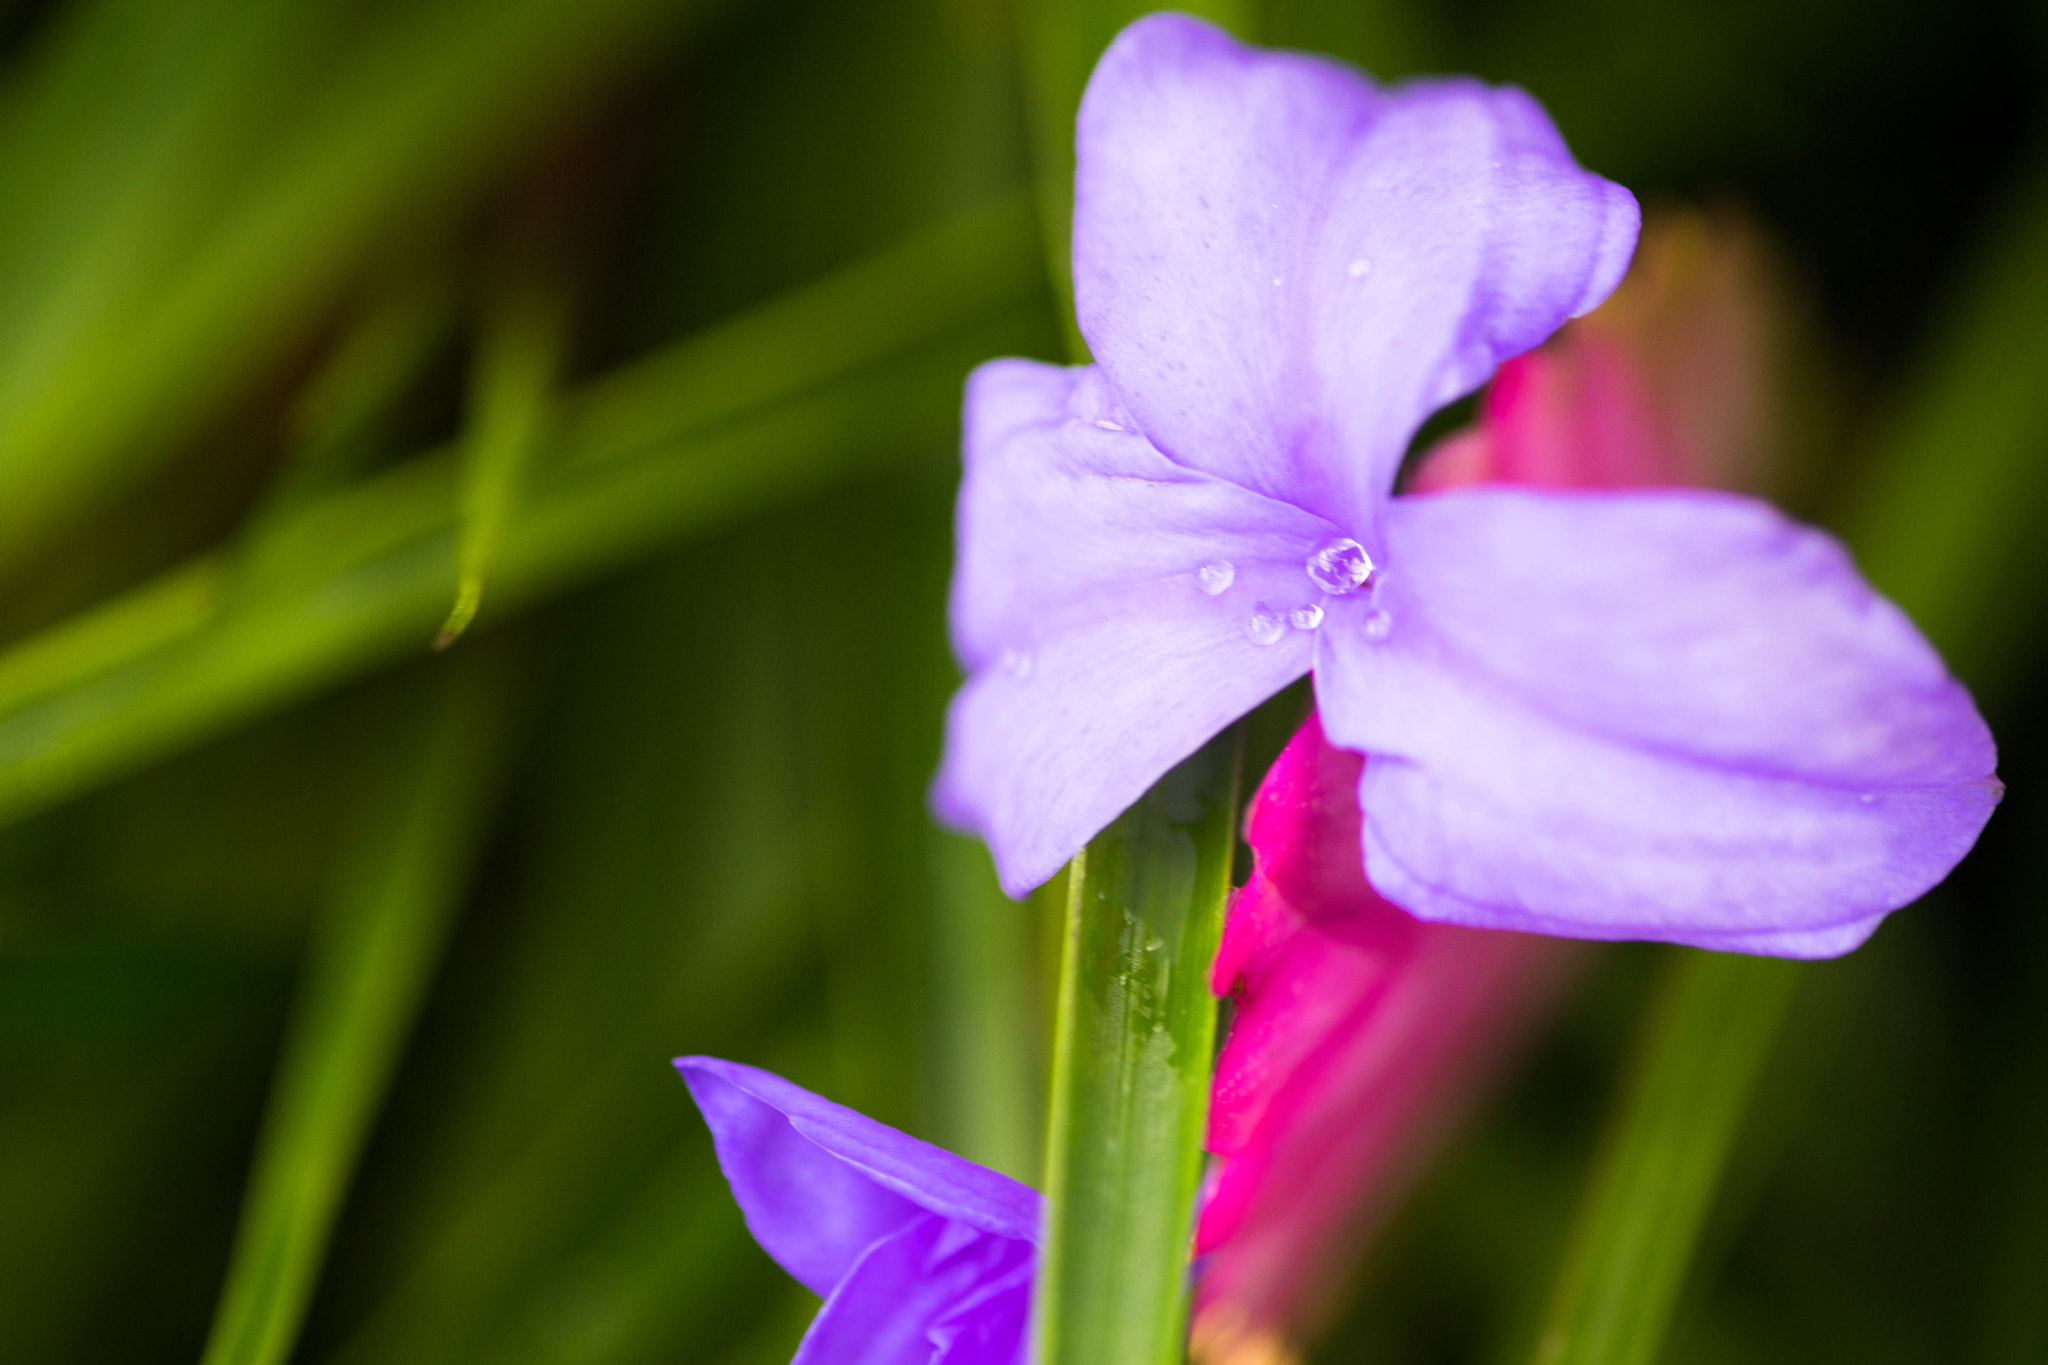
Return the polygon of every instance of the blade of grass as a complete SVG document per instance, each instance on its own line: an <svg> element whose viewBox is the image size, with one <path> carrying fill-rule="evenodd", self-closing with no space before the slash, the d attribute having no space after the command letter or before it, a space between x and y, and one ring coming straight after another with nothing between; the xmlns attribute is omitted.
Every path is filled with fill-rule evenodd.
<svg viewBox="0 0 2048 1365"><path fill-rule="evenodd" d="M1539 1365L1646 1365L1655 1358L1728 1151L1801 969L1796 962L1680 949L1672 958L1574 1229L1535 1358Z"/></svg>
<svg viewBox="0 0 2048 1365"><path fill-rule="evenodd" d="M823 284L597 383L571 404L561 449L506 532L501 581L507 608L530 603L704 527L809 492L875 463L951 442L959 375L988 354L1040 345L1042 311L1027 206L1006 199ZM446 454L414 461L357 488L319 500L264 533L266 582L259 594L226 593L227 567L219 556L203 559L0 655L0 822L17 818L370 667L425 646L445 610L453 569L458 486Z"/></svg>
<svg viewBox="0 0 2048 1365"><path fill-rule="evenodd" d="M282 468L264 490L264 502L247 520L253 528L275 521L278 512L355 474L377 451L379 423L386 422L438 350L453 336L459 316L456 282L444 261L408 261L375 282L343 338L296 400L287 416Z"/></svg>
<svg viewBox="0 0 2048 1365"><path fill-rule="evenodd" d="M206 1365L276 1365L290 1356L356 1162L425 994L483 836L501 763L507 703L473 660L446 680L425 742L403 744L400 770L362 847L348 866L310 946L301 992L266 1115L229 1273L203 1360Z"/></svg>
<svg viewBox="0 0 2048 1365"><path fill-rule="evenodd" d="M1877 587L1914 617L1989 711L2001 710L2022 654L2039 636L2023 624L2040 620L2048 597L2048 542L2038 532L2048 508L2048 384L2040 383L2048 353L2048 156L2040 156L1979 249L1962 254L1970 269L1931 336L1930 348L1875 438L1848 499L1833 518Z"/></svg>
<svg viewBox="0 0 2048 1365"><path fill-rule="evenodd" d="M93 309L67 308L65 328L32 327L13 342L34 364L0 414L0 569L19 562L109 489L159 460L311 323L379 235L448 213L540 132L607 80L705 23L721 9L718 0L674 4L645 0L434 0L386 8L308 96L298 83L272 78L273 92L235 105L220 127L282 127L264 156L201 134L150 171L97 232L114 252L158 250L166 218L191 224L180 249L101 298L107 274L74 261L60 238L48 268L93 290ZM109 146L146 133L156 110L138 100L132 114L143 126L111 129ZM253 168L225 191L219 163L239 150ZM41 156L45 172L91 176L98 165ZM26 141L52 121L48 111L28 107ZM295 13L304 7L257 4L254 14Z"/></svg>
<svg viewBox="0 0 2048 1365"><path fill-rule="evenodd" d="M948 1149L1029 1183L1041 1168L1044 1056L1038 1037L1042 1020L1028 909L1004 898L985 849L977 842L935 829L929 832L934 908L932 931L934 964L932 1036L937 1050L934 1066L939 1094L940 1138Z"/></svg>
<svg viewBox="0 0 2048 1365"><path fill-rule="evenodd" d="M559 368L565 348L570 311L564 281L533 278L505 284L486 313L471 385L471 429L462 444L455 603L433 644L445 650L467 627L481 606L486 574L498 555L526 479L527 468L546 435Z"/></svg>
<svg viewBox="0 0 2048 1365"><path fill-rule="evenodd" d="M1235 726L1175 769L1091 843L1074 863L1056 1028L1046 1181L1048 1212L1033 1309L1033 1337L1038 1365L1173 1365L1183 1357L1190 1247L1218 1014L1206 980L1219 939L1236 844L1243 727Z"/></svg>

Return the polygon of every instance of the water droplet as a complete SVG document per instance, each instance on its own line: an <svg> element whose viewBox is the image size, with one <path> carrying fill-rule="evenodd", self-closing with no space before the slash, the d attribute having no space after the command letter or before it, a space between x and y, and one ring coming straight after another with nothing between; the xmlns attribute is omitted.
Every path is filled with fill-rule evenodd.
<svg viewBox="0 0 2048 1365"><path fill-rule="evenodd" d="M1234 566L1228 561L1219 559L1202 564L1196 571L1198 587L1206 594L1212 596L1220 595L1233 585L1235 573Z"/></svg>
<svg viewBox="0 0 2048 1365"><path fill-rule="evenodd" d="M1290 613L1290 623L1299 630L1308 631L1317 629L1325 618L1322 606L1313 604L1296 609Z"/></svg>
<svg viewBox="0 0 2048 1365"><path fill-rule="evenodd" d="M1269 646L1278 642L1285 633L1286 623L1282 613L1262 603L1256 607L1245 623L1245 633L1256 645Z"/></svg>
<svg viewBox="0 0 2048 1365"><path fill-rule="evenodd" d="M1283 277L1273 277L1272 284L1276 287L1281 287L1283 284Z"/></svg>
<svg viewBox="0 0 2048 1365"><path fill-rule="evenodd" d="M1000 656L999 665L1003 671L1020 680L1028 678L1034 669L1035 661L1033 655L1029 652L1006 647Z"/></svg>
<svg viewBox="0 0 2048 1365"><path fill-rule="evenodd" d="M1321 589L1333 595L1343 595L1361 586L1372 576L1375 565L1358 541L1346 538L1331 541L1316 550L1306 561L1306 573Z"/></svg>
<svg viewBox="0 0 2048 1365"><path fill-rule="evenodd" d="M1366 258L1360 257L1352 260L1347 267L1347 273L1350 278L1355 280L1365 277L1371 270L1371 262Z"/></svg>
<svg viewBox="0 0 2048 1365"><path fill-rule="evenodd" d="M1384 609L1376 609L1365 618L1362 629L1367 639L1377 643L1389 638L1393 623L1391 614Z"/></svg>

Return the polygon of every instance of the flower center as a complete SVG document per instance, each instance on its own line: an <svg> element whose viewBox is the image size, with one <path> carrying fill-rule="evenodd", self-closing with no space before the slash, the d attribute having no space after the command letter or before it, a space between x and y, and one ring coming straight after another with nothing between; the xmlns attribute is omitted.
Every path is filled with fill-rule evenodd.
<svg viewBox="0 0 2048 1365"><path fill-rule="evenodd" d="M1354 539L1341 538L1327 542L1312 553L1306 561L1305 568L1309 577L1322 590L1332 595L1345 595L1364 585L1372 576L1375 566L1362 545Z"/></svg>

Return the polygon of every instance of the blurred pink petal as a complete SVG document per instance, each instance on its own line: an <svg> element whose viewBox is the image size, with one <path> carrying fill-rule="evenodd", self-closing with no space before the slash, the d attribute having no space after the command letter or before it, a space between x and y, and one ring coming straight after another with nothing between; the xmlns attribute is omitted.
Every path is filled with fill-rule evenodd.
<svg viewBox="0 0 2048 1365"><path fill-rule="evenodd" d="M1237 994L1240 1004L1216 1074L1208 1147L1218 1156L1197 1232L1197 1255L1206 1255L1200 1298L1207 1336L1216 1337L1223 1323L1290 1324L1319 1305L1349 1267L1344 1253L1382 1213L1429 1139L1546 998L1579 948L1569 940L1424 923L1379 896L1363 877L1356 794L1361 757L1329 746L1313 716L1285 750L1253 801L1248 828L1260 865L1233 903L1211 986Z"/></svg>
<svg viewBox="0 0 2048 1365"><path fill-rule="evenodd" d="M1569 323L1549 342L1502 365L1483 397L1483 421L1435 446L1409 485L1417 493L1495 482L1559 488L1613 488L1681 485L1751 490L1768 481L1761 467L1789 418L1774 405L1773 363L1789 324L1766 256L1753 231L1737 218L1690 213L1654 216L1647 222L1630 272L1616 293L1595 312Z"/></svg>

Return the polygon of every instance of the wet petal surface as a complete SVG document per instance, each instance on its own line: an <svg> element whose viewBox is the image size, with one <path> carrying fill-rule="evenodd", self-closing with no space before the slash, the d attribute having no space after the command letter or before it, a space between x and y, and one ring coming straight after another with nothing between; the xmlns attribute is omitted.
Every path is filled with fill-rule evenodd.
<svg viewBox="0 0 2048 1365"><path fill-rule="evenodd" d="M1392 630L1373 639L1358 605L1337 603L1319 638L1318 693L1331 741L1371 755L1361 784L1368 872L1378 890L1426 919L1599 938L1645 937L1813 957L1847 950L1885 913L1937 883L1971 845L1999 795L1991 738L1969 699L1907 620L1866 586L1835 541L1746 498L1694 491L1567 494L1493 487L1397 501L1390 512L1391 568L1379 598Z"/></svg>

